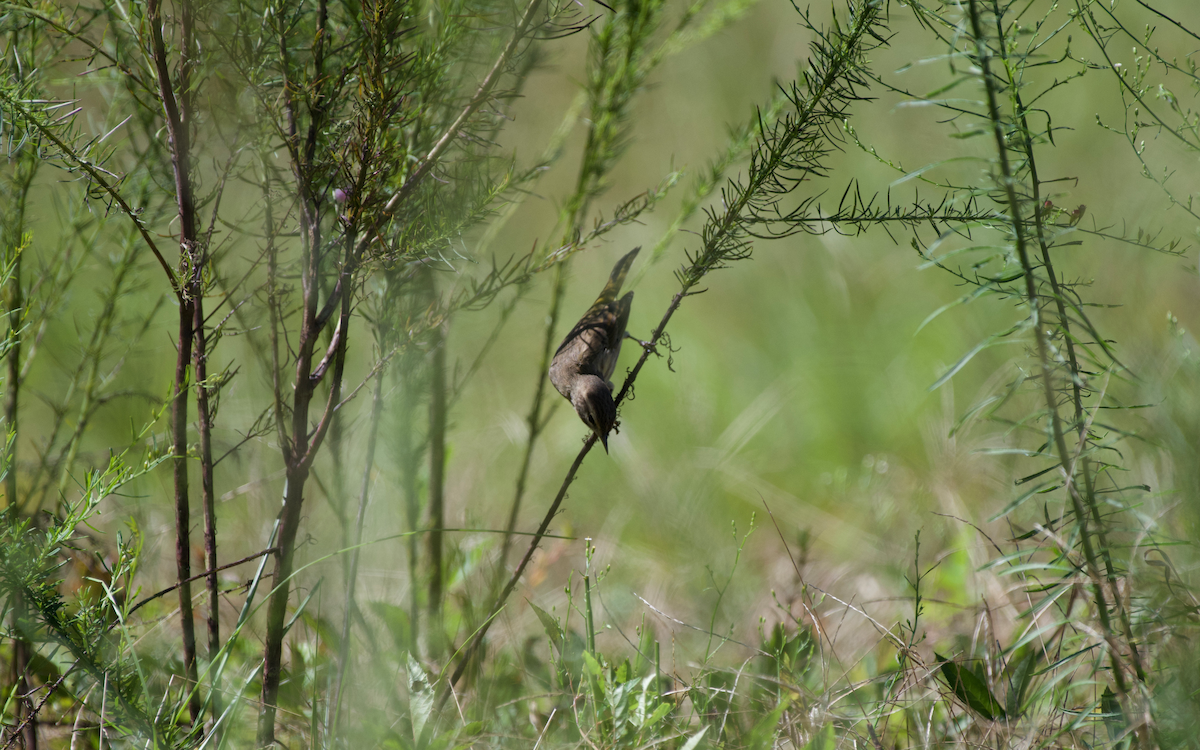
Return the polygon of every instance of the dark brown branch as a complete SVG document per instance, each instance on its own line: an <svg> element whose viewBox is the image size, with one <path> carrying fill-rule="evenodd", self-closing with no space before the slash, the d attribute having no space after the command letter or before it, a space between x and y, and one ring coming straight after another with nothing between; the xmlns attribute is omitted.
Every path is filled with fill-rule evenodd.
<svg viewBox="0 0 1200 750"><path fill-rule="evenodd" d="M197 321L202 324L203 314L196 309L202 298L202 251L197 240L195 209L190 171L189 94L192 42L192 12L190 2L182 0L181 31L180 100L176 99L170 74L163 35L160 0L149 0L146 10L151 41L151 54L157 73L159 94L165 114L173 168L180 225L180 265L186 272L177 291L179 304L178 346L171 417L175 516L176 526L176 561L179 584L180 618L185 678L189 684L196 684L197 676L194 624L190 584L190 517L187 456L188 369L192 363ZM193 724L200 720L200 695L193 690L189 699L189 711Z"/></svg>
<svg viewBox="0 0 1200 750"><path fill-rule="evenodd" d="M329 102L324 91L329 82L325 67L328 37L328 10L325 0L320 0L317 11L316 30L312 51L313 78L318 82L308 94L308 124L301 150L297 117L298 105L291 80L288 31L283 20L276 16L284 86L284 108L289 134L287 144L298 195L302 248L300 277L301 295L300 328L295 357L290 434L282 427L286 479L284 499L280 515L274 574L275 588L269 597L263 656L261 700L257 730L257 747L274 746L278 694L282 671L282 648L294 565L295 545L302 514L305 488L314 459L328 429L335 404L339 401L350 309L350 294L343 294L338 343L328 400L317 428L310 433L309 418L318 381L313 379L314 354L323 326L317 321L325 239L321 230L318 200L314 196L311 169L327 118ZM353 279L349 258L354 243L348 239L340 274L347 282ZM284 402L276 375L275 394L276 404ZM278 331L279 317L273 321L273 331Z"/></svg>
<svg viewBox="0 0 1200 750"><path fill-rule="evenodd" d="M196 273L197 294L194 300L193 334L196 338L193 352L196 384L197 425L200 441L199 463L201 483L201 495L204 535L205 565L211 572L206 581L208 600L207 632L208 638L207 649L209 661L215 660L221 649L219 612L220 600L217 573L218 568L217 521L215 515L214 462L212 445L213 411L210 398L218 390L208 384L208 359L210 352L204 307L204 293L201 274ZM197 251L199 272L210 263L210 249L227 178L239 154L235 148L222 172L213 203L210 222L203 242ZM215 727L219 727L219 719L223 710L217 672L213 670L211 692L212 719Z"/></svg>

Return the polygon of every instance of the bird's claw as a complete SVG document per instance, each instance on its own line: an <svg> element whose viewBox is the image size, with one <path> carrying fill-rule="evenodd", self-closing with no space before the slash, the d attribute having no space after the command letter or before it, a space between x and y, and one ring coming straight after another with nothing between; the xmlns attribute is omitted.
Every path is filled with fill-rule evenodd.
<svg viewBox="0 0 1200 750"><path fill-rule="evenodd" d="M641 346L644 351L648 351L660 357L662 356L657 350L657 344L653 342L644 341L637 338L626 331L625 333L625 337L634 341Z"/></svg>

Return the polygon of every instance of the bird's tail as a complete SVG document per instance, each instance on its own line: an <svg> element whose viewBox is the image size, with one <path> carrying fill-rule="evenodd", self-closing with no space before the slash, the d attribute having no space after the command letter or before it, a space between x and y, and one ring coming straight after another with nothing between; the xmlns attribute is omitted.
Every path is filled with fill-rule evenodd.
<svg viewBox="0 0 1200 750"><path fill-rule="evenodd" d="M597 304L609 302L616 299L622 287L628 272L640 250L640 246L635 248L620 259L615 265L608 281L597 300Z"/></svg>

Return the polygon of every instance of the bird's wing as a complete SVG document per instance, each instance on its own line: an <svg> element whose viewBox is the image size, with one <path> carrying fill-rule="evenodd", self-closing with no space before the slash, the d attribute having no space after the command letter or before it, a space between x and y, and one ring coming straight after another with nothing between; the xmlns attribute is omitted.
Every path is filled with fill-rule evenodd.
<svg viewBox="0 0 1200 750"><path fill-rule="evenodd" d="M606 382L610 381L617 364L621 347L623 342L634 294L630 292L609 306L610 324L607 328L605 340L603 348L595 362L597 373Z"/></svg>
<svg viewBox="0 0 1200 750"><path fill-rule="evenodd" d="M556 352L550 367L550 379L560 393L569 398L570 382L578 374L596 375L608 383L616 366L628 319L633 296L631 291L620 299L616 297L640 248L635 248L620 259L614 267L609 279L599 297L566 336Z"/></svg>
<svg viewBox="0 0 1200 750"><path fill-rule="evenodd" d="M573 363L580 374L591 374L604 377L599 365L611 345L611 332L617 320L616 304L593 306L566 336L555 355L554 362Z"/></svg>

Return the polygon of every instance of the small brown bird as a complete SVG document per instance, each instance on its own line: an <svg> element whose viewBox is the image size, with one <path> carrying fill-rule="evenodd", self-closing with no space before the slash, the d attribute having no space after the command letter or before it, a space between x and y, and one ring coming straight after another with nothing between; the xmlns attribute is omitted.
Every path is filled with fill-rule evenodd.
<svg viewBox="0 0 1200 750"><path fill-rule="evenodd" d="M570 401L582 421L595 432L607 452L607 438L616 420L616 410L613 398L613 385L610 379L615 369L626 329L633 297L633 291L616 299L640 247L629 252L616 263L609 280L597 299L567 335L554 356L549 371L549 377L558 392Z"/></svg>

